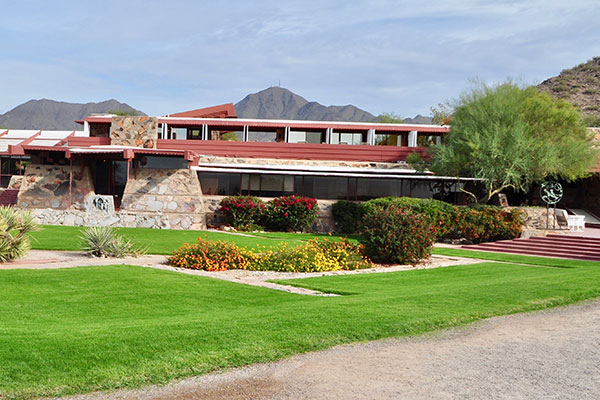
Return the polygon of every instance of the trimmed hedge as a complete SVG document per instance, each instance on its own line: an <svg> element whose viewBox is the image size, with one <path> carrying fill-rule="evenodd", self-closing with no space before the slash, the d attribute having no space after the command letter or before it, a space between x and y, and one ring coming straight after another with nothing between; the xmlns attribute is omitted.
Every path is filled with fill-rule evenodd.
<svg viewBox="0 0 600 400"><path fill-rule="evenodd" d="M364 203L354 203L346 201L339 201L333 205L333 215L337 225L343 232L348 233L359 232L363 224L374 214L376 209L386 209L392 205L410 210L415 213L424 215L432 226L434 235L438 238L451 238L463 237L474 242L491 241L516 238L521 234L526 216L522 210L501 208L496 206L482 205L477 205L466 207L457 207L439 200L402 197L386 197L370 200Z"/></svg>
<svg viewBox="0 0 600 400"><path fill-rule="evenodd" d="M363 215L364 211L362 204L345 200L340 200L332 205L332 212L334 220L337 226L342 233L346 233L348 234L357 232L359 228Z"/></svg>

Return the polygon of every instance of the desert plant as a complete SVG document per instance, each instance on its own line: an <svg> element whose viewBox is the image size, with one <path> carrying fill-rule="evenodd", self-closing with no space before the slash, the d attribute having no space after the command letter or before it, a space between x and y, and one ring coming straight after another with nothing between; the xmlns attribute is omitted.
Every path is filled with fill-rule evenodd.
<svg viewBox="0 0 600 400"><path fill-rule="evenodd" d="M432 226L428 217L396 204L391 204L387 207L377 207L368 215L363 218L362 229L362 240L366 248L366 255L376 262L403 264L410 264L414 265L420 261L430 256L435 235Z"/></svg>
<svg viewBox="0 0 600 400"><path fill-rule="evenodd" d="M264 223L269 229L283 231L303 231L309 228L316 221L318 208L317 201L313 198L293 195L276 198L269 202L265 209L265 219Z"/></svg>
<svg viewBox="0 0 600 400"><path fill-rule="evenodd" d="M24 257L30 248L30 241L27 233L34 231L39 230L38 225L34 222L32 214L28 211L15 209L15 208L2 206L0 209L0 262L4 262Z"/></svg>
<svg viewBox="0 0 600 400"><path fill-rule="evenodd" d="M257 197L245 196L229 196L221 200L220 205L220 212L225 216L227 223L236 228L236 229L249 230L260 222L265 208L263 201Z"/></svg>
<svg viewBox="0 0 600 400"><path fill-rule="evenodd" d="M121 258L127 256L139 256L147 253L147 248L141 247L135 247L130 240L124 238L116 233L114 229L110 227L102 227L90 227L85 230L80 238L83 242L82 249L85 253L91 256L102 257L114 257Z"/></svg>

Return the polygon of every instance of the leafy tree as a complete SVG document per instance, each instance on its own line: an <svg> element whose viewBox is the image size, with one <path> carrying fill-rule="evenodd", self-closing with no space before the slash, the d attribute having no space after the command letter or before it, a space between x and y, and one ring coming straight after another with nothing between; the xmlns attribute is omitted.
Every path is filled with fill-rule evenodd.
<svg viewBox="0 0 600 400"><path fill-rule="evenodd" d="M554 99L533 87L521 88L510 81L496 86L491 86L478 82L451 105L453 109L450 132L443 143L435 148L435 158L432 168L435 172L448 175L481 178L485 185L485 195L478 199L475 193L463 190L476 201L487 202L496 194L507 188L524 191L533 183L550 178L571 181L587 176L595 164L597 153L590 144L591 140L579 111L572 105L563 100Z"/></svg>

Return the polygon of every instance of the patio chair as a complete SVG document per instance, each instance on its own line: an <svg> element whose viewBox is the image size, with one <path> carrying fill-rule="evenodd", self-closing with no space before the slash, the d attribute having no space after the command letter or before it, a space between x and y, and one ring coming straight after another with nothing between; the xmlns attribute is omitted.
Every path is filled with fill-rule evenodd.
<svg viewBox="0 0 600 400"><path fill-rule="evenodd" d="M565 227L571 231L575 231L580 232L584 230L585 224L585 216L581 215L569 215L566 210L562 209L555 209L555 216L559 227Z"/></svg>

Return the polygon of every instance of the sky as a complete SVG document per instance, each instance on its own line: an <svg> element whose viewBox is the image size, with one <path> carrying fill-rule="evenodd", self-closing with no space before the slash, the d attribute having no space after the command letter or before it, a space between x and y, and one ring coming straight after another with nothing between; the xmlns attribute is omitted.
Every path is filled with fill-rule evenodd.
<svg viewBox="0 0 600 400"><path fill-rule="evenodd" d="M392 112L404 117L430 114L430 108L457 97L476 79L494 84L510 78L524 84L536 84L569 68L600 55L600 3L596 0L552 0L496 1L478 0L384 1L311 0L295 1L269 0L241 1L86 1L0 1L0 114L28 100L46 98L61 101L84 103L115 98L151 115L160 115L230 102L236 103L248 95L272 86L285 87L307 99L326 105L352 104L374 114Z"/></svg>

